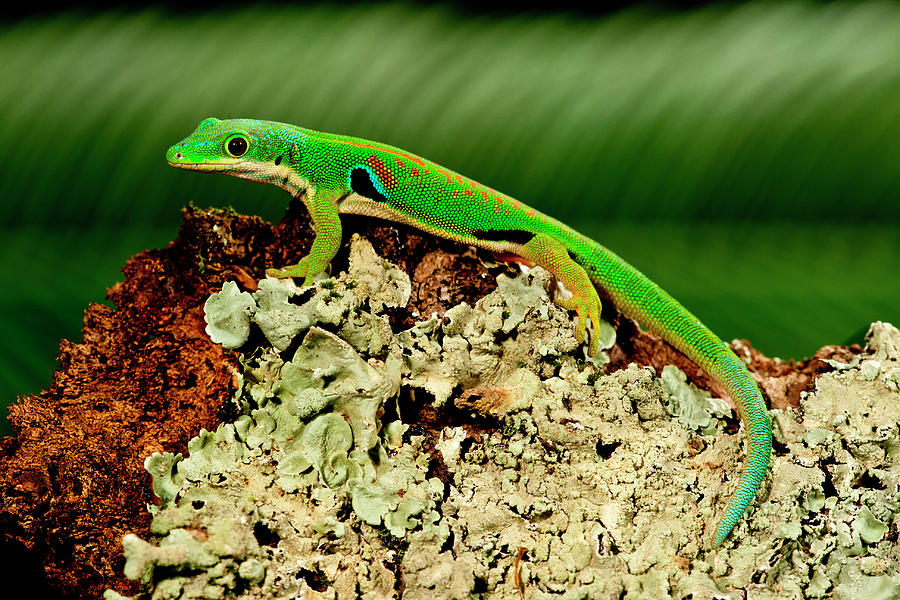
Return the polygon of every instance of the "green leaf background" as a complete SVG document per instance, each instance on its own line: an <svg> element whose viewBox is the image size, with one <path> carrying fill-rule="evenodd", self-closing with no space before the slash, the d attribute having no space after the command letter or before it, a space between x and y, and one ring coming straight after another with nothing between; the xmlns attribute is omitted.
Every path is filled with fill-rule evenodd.
<svg viewBox="0 0 900 600"><path fill-rule="evenodd" d="M900 201L900 6L892 2L816 3L787 1L672 10L636 8L599 16L548 13L515 15L403 3L276 6L189 13L163 8L127 12L87 11L23 18L0 26L0 286L0 405L48 386L60 337L79 342L82 312L89 301L101 301L128 256L175 238L183 205L227 206L277 221L288 202L282 191L227 178L175 171L164 163L163 152L208 116L266 118L388 142L438 161L563 219L614 249L671 292L724 338L746 337L766 353L787 358L806 357L823 344L859 341L870 320L900 321Z"/></svg>

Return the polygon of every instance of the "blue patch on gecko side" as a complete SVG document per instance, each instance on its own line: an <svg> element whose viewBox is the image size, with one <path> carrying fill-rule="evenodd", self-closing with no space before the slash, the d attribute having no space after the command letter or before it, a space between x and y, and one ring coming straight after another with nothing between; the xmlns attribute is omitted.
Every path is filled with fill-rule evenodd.
<svg viewBox="0 0 900 600"><path fill-rule="evenodd" d="M380 202L388 202L387 193L384 187L370 168L362 165L354 166L349 172L348 177L348 187L355 193L361 196Z"/></svg>

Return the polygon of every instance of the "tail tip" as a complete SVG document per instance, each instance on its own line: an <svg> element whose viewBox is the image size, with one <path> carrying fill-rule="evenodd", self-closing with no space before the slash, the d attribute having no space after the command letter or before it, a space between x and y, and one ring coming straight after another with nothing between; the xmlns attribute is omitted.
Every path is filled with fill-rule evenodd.
<svg viewBox="0 0 900 600"><path fill-rule="evenodd" d="M719 548L732 532L737 522L737 519L730 519L726 516L718 525L715 531L712 542L711 547L713 549Z"/></svg>

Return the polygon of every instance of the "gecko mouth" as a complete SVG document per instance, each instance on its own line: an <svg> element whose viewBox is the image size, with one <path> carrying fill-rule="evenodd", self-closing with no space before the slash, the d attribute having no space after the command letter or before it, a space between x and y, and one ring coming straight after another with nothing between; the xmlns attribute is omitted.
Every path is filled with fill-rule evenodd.
<svg viewBox="0 0 900 600"><path fill-rule="evenodd" d="M211 173L219 173L240 178L259 183L275 184L296 196L305 194L309 188L309 182L291 171L284 166L277 166L270 163L261 163L250 160L228 159L228 158L211 161L188 162L177 154L173 154L171 159L167 157L167 164L180 169Z"/></svg>
<svg viewBox="0 0 900 600"><path fill-rule="evenodd" d="M207 162L180 162L168 160L168 165L182 169L209 172L217 172L226 171L234 173L249 172L249 163L240 160Z"/></svg>

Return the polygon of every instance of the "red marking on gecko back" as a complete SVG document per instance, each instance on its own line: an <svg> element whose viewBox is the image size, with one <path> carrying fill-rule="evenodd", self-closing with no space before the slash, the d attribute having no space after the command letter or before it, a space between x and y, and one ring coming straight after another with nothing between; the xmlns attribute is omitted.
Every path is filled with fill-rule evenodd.
<svg viewBox="0 0 900 600"><path fill-rule="evenodd" d="M389 191L395 191L397 187L397 180L393 173L387 168L379 157L375 155L371 155L365 159L365 164L372 168L382 185Z"/></svg>

